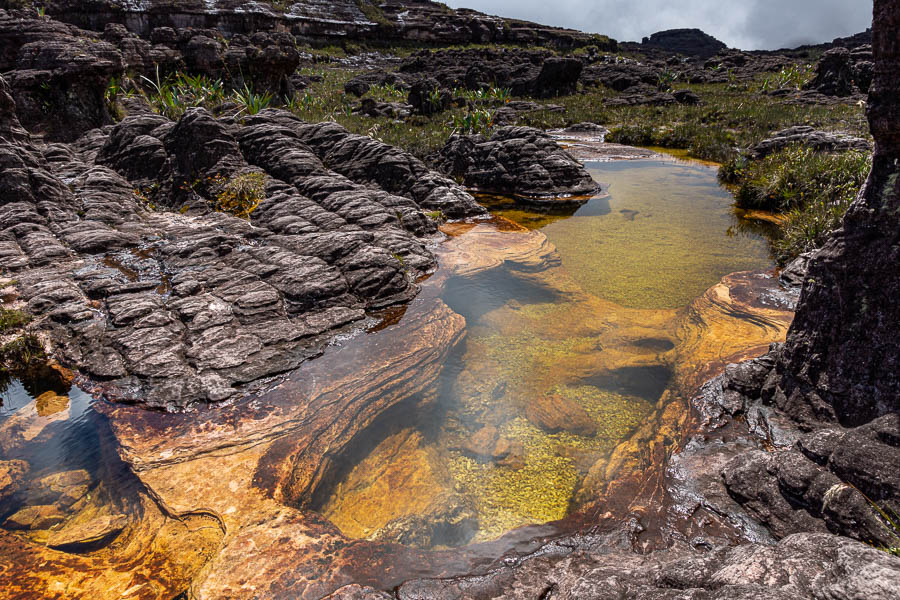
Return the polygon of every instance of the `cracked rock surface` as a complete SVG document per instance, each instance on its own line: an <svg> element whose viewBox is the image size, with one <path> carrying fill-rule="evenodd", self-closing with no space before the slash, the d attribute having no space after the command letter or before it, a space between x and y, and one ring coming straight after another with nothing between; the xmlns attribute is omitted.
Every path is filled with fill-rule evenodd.
<svg viewBox="0 0 900 600"><path fill-rule="evenodd" d="M416 279L434 269L435 260L427 245L436 237L436 223L422 211L439 210L451 217L477 216L484 211L465 191L408 154L366 137L352 135L335 123L309 125L284 112L265 111L241 124L217 119L202 109L190 109L177 123L151 113L130 116L117 125L91 131L71 145L40 143L26 139L13 113L4 117L0 147L0 185L5 201L0 210L0 265L18 280L22 299L54 341L59 358L96 382L109 398L177 411L195 403L224 401L256 381L291 369L320 352L332 334L365 318L366 311L407 301L417 293ZM231 181L259 181L259 205L247 220L210 209ZM7 91L0 101L11 106Z"/></svg>

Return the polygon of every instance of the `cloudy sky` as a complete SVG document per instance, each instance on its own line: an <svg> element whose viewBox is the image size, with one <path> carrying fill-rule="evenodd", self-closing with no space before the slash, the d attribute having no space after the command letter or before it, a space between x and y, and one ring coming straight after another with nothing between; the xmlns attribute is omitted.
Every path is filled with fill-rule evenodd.
<svg viewBox="0 0 900 600"><path fill-rule="evenodd" d="M862 31L871 26L873 0L444 0L454 8L467 7L491 14L525 19L545 24L568 27L590 32L603 33L621 41L639 41L642 37L664 29L698 27L731 46L743 49L774 49L827 41Z"/></svg>

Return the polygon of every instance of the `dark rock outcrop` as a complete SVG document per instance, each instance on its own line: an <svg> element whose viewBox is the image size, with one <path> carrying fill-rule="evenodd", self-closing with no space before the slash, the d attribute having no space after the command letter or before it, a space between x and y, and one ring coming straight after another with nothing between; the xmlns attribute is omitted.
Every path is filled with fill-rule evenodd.
<svg viewBox="0 0 900 600"><path fill-rule="evenodd" d="M874 36L875 76L869 96L868 116L875 143L872 173L856 201L850 207L839 230L811 258L797 313L778 368L780 383L775 399L777 406L808 427L824 422L855 426L900 410L900 307L893 299L900 289L900 271L895 267L900 259L900 176L897 164L900 157L900 135L896 126L900 121L900 52L895 42L900 23L900 13L893 2L876 2Z"/></svg>
<svg viewBox="0 0 900 600"><path fill-rule="evenodd" d="M431 115L442 112L448 108L452 99L449 91L441 88L437 82L433 79L427 77L418 81L412 85L408 96L407 101L418 114L427 115Z"/></svg>
<svg viewBox="0 0 900 600"><path fill-rule="evenodd" d="M122 24L146 39L156 27L216 29L227 37L255 32L284 31L299 39L327 43L341 42L349 37L376 42L413 42L423 44L461 45L475 43L502 43L556 47L562 49L592 45L604 50L615 50L617 42L605 37L518 20L491 16L469 9L453 10L442 4L423 0L389 0L385 2L346 0L327 2L315 0L300 0L296 2L250 2L243 0L191 0L175 3L159 0L136 3L125 0L96 0L89 2L74 0L49 0L43 4L53 17L89 30L102 31L107 23Z"/></svg>
<svg viewBox="0 0 900 600"><path fill-rule="evenodd" d="M573 158L546 133L528 127L501 127L489 139L481 135L453 136L435 159L439 170L461 178L465 185L478 191L516 196L535 205L554 206L569 203L582 203L599 188L581 163Z"/></svg>
<svg viewBox="0 0 900 600"><path fill-rule="evenodd" d="M103 96L109 80L123 72L124 66L121 53L110 43L98 40L75 28L49 19L36 18L23 12L0 10L0 72L6 72L5 76L15 102L18 119L28 131L44 133L50 139L71 141L87 130L112 122Z"/></svg>
<svg viewBox="0 0 900 600"><path fill-rule="evenodd" d="M821 248L791 267L790 280L803 282L795 319L783 347L775 347L767 357L729 368L724 375L707 384L694 404L708 428L725 428L736 417L746 423L757 442L757 450L735 456L722 470L723 482L732 498L778 537L802 531L828 531L882 546L898 546L900 534L884 515L900 512L900 355L900 311L892 299L900 290L900 271L897 267L900 232L900 135L896 126L900 119L900 52L895 39L900 25L900 9L895 2L876 0L874 27L875 78L869 92L868 118L875 143L872 171L863 189L844 217L843 224Z"/></svg>
<svg viewBox="0 0 900 600"><path fill-rule="evenodd" d="M511 600L541 598L614 600L620 598L709 600L784 600L800 598L861 598L887 600L897 592L896 580L900 575L900 561L883 552L856 542L825 534L806 533L787 537L776 545L747 544L732 548L718 548L706 553L692 553L678 546L669 551L643 555L626 552L610 552L596 536L587 535L568 542L551 543L529 556L517 559L509 558L505 565L476 576L417 580L404 583L397 591L398 600L446 600L460 598L502 598ZM374 600L380 596L371 594L363 597Z"/></svg>
<svg viewBox="0 0 900 600"><path fill-rule="evenodd" d="M402 90L407 90L410 86L409 82L400 74L379 69L377 70L363 73L352 78L345 84L344 89L346 93L360 97L366 94L370 90L372 86L385 85L390 85Z"/></svg>
<svg viewBox="0 0 900 600"><path fill-rule="evenodd" d="M825 53L816 66L816 73L814 79L807 85L807 89L812 89L828 96L849 96L868 93L874 73L874 64L870 46L862 46L852 50L842 47L833 48Z"/></svg>
<svg viewBox="0 0 900 600"><path fill-rule="evenodd" d="M674 29L655 33L642 40L642 45L650 48L661 49L673 53L696 56L703 58L708 58L727 48L726 44L698 29Z"/></svg>
<svg viewBox="0 0 900 600"><path fill-rule="evenodd" d="M862 152L871 152L871 144L866 140L845 134L817 130L809 126L796 126L787 129L775 132L768 138L758 143L750 151L756 157L761 158L791 145L797 144L820 151L831 152L854 150Z"/></svg>
<svg viewBox="0 0 900 600"><path fill-rule="evenodd" d="M475 90L491 87L508 88L512 95L545 98L574 93L583 68L583 63L576 59L555 57L545 51L477 49L465 50L421 51L414 54L398 67L401 74L432 78L440 87L448 89L461 88Z"/></svg>

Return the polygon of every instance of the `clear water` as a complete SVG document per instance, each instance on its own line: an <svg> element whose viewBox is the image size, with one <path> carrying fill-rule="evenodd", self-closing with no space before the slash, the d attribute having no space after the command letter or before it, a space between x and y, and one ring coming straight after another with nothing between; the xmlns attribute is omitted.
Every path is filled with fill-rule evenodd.
<svg viewBox="0 0 900 600"><path fill-rule="evenodd" d="M337 479L319 493L314 506L350 537L399 541L429 547L453 546L492 539L513 528L560 519L572 510L586 474L651 414L679 364L677 309L683 308L728 272L771 267L764 240L753 233L733 234L732 197L716 183L716 170L704 165L663 159L587 164L590 171L608 193L590 201L571 215L544 215L500 205L496 212L546 235L556 247L562 264L531 273L501 267L472 277L451 277L439 291L443 301L466 319L467 338L446 363L434 397L390 412L372 426L344 457ZM4 431L30 410L41 390L14 380L4 393L0 414L0 461L23 460L30 464L29 482L59 471L86 471L93 490L102 485L113 495L131 494L138 483L115 457L115 442L104 419L91 409L92 398L73 387L64 411L37 418L39 428L26 444L3 447ZM0 522L35 500L26 491L0 501ZM486 455L471 451L472 441L487 437ZM559 406L566 406L567 419L558 419ZM403 317L389 327L403 327Z"/></svg>
<svg viewBox="0 0 900 600"><path fill-rule="evenodd" d="M734 233L733 197L717 183L714 166L663 158L656 160L588 163L587 167L606 193L581 206L573 215L537 213L510 205L502 199L486 199L494 212L529 228L541 230L557 248L563 266L524 276L518 269L501 269L448 281L440 297L468 323L465 347L445 366L439 400L419 413L417 422L385 432L384 442L368 448L369 455L349 457L345 479L320 509L348 535L378 539L387 523L432 511L434 504L464 505L478 517L468 541L489 540L513 528L563 518L575 505L581 484L590 467L603 459L650 415L662 394L673 385L671 375L684 358L676 348L678 312L730 272L771 267L765 239L752 233ZM550 427L534 416L533 405L549 397L553 406L565 404L593 422L593 431ZM484 434L484 428L496 430L496 438L517 446L518 456L501 460L472 453L466 442ZM384 481L407 481L390 489L391 503L384 503ZM458 543L459 531L445 538L431 537L435 545ZM428 477L412 476L427 470Z"/></svg>

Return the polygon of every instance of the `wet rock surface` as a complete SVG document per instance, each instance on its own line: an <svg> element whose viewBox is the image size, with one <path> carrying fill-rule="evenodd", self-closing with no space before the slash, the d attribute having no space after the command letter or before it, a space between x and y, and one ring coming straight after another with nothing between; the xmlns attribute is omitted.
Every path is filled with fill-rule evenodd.
<svg viewBox="0 0 900 600"><path fill-rule="evenodd" d="M599 190L598 186L581 164L560 147L551 136L537 129L522 127L502 127L489 138L480 135L452 136L435 161L439 170L460 178L466 186L480 191L519 196L535 204L557 205L568 202L583 203L587 198L573 199L572 196L588 196Z"/></svg>
<svg viewBox="0 0 900 600"><path fill-rule="evenodd" d="M704 554L682 554L678 548L645 556L605 551L601 549L607 541L600 536L587 536L546 546L539 552L478 576L406 582L397 591L398 600L412 600L462 598L522 598L547 597L573 599L586 597L608 599L624 597L710 599L764 598L769 599L848 597L888 599L897 590L893 581L900 573L900 562L885 553L859 543L829 535L799 534L786 538L776 545L745 545L734 548L719 548Z"/></svg>
<svg viewBox="0 0 900 600"><path fill-rule="evenodd" d="M875 142L872 173L859 196L847 212L843 224L823 247L791 266L789 280L803 281L797 314L783 346L775 346L766 357L730 368L725 374L707 384L694 403L707 427L749 429L757 449L736 455L720 471L729 495L778 537L802 531L828 531L884 547L896 547L899 533L886 517L900 509L900 410L896 378L891 368L898 360L895 306L881 295L897 287L895 272L885 261L893 261L896 247L897 159L899 148L896 132L898 81L896 67L900 57L893 42L900 15L894 2L876 2L873 41L876 70L870 93L868 115ZM733 419L739 419L747 425L734 425Z"/></svg>
<svg viewBox="0 0 900 600"><path fill-rule="evenodd" d="M25 440L42 440L70 411L61 394L34 403L0 426L0 500L27 498L28 507L5 514L0 551L14 566L0 580L12 597L57 596L57 568L75 597L173 597L183 593L196 598L621 598L895 598L899 560L849 538L886 546L897 542L869 502L900 511L897 361L894 265L896 257L897 57L887 35L898 27L896 9L880 1L874 48L879 61L869 112L878 149L872 179L838 235L790 276L804 287L799 316L786 345L755 361L730 366L692 402L702 423L693 431L684 406L665 395L635 434L607 457L580 456L588 475L577 497L583 509L565 527L594 532L562 534L551 526L518 532L496 545L442 553L415 549L466 544L476 524L470 505L452 494L424 497L421 514L392 514L355 540L309 509L336 484L339 459L390 410L426 407L444 359L463 340L465 320L433 296L418 296L420 276L434 271L435 212L455 219L484 214L463 188L402 151L328 123L306 124L283 112L269 110L238 123L193 109L176 122L141 111L112 126L101 93L110 75L163 63L221 76L236 69L273 90L289 92L297 59L291 36L325 37L385 29L358 2L294 3L287 18L267 5L240 2L186 3L177 9L108 1L91 5L54 2L49 11L86 27L134 14L135 35L113 24L89 34L48 20L1 12L5 79L0 77L0 266L19 281L21 298L62 359L85 374L82 382L113 400L193 413L172 415L119 404L100 404L115 447L140 491L120 505L90 473L77 469L28 479L28 464L13 457ZM686 359L673 377L689 389L730 363L760 353L767 343L782 337L790 319L791 295L755 293L754 276L743 274L713 287L670 326ZM596 65L529 52L487 54L476 64L463 65L481 50L413 57L405 69L417 77L435 68L438 92L451 86L481 89L495 68L509 85L541 97L572 92L579 79L648 98L665 63ZM447 172L478 182L503 181L502 192L553 194L589 186L579 165L536 130L510 128L490 139L459 138L446 147ZM401 36L429 40L510 41L581 45L584 38L422 3L388 2L377 7ZM541 235L523 233L513 262L507 234L477 230L478 243L460 241L447 265L459 277L514 262L523 280L557 258ZM549 397L524 412L543 429L590 434L599 424L566 398ZM463 450L480 461L524 467L523 449L488 424L479 429ZM409 329L369 335L357 344L329 346L336 336L367 326L366 311L410 302ZM382 440L385 457L406 456L400 469L377 471L386 477L428 477L414 437ZM255 207L247 220L212 210L237 181L249 182ZM40 112L45 78L79 96L56 120ZM709 65L735 65L740 81L781 59L723 52ZM851 93L840 52L821 68L823 93ZM723 81L723 72L695 65L684 70L689 81ZM852 87L864 81L865 48L850 63ZM381 74L355 83L350 92L397 81ZM245 31L248 18L273 31L289 21L290 34ZM752 348L728 345L737 330L759 343ZM360 110L386 114L406 107L361 104ZM661 541L675 546L647 555Z"/></svg>

